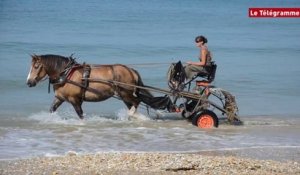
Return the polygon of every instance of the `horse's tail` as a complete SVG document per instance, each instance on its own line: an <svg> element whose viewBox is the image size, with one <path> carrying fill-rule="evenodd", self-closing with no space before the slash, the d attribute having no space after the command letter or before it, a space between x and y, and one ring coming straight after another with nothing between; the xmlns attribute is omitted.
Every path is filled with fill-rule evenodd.
<svg viewBox="0 0 300 175"><path fill-rule="evenodd" d="M133 69L133 70L136 74L138 78L137 83L138 87L139 86L143 88L138 88L136 92L137 97L144 103L152 108L157 109L167 109L170 111L173 106L174 106L171 100L167 95L159 97L154 97L146 88L148 87L144 85L141 78L139 74L136 70Z"/></svg>
<svg viewBox="0 0 300 175"><path fill-rule="evenodd" d="M137 88L136 93L136 94L138 97L139 98L143 101L144 101L144 98L143 97L153 98L154 97L151 93L150 91L145 88ZM133 71L137 76L136 85L141 87L145 87L144 83L143 82L139 73L134 69L132 69Z"/></svg>

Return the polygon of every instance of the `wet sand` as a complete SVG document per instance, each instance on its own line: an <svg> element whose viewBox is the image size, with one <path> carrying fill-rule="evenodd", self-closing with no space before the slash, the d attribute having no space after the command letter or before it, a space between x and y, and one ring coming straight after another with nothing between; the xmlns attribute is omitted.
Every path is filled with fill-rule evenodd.
<svg viewBox="0 0 300 175"><path fill-rule="evenodd" d="M78 155L74 152L69 152L67 155L59 157L42 157L29 159L0 161L0 174L12 174L16 175L20 174L49 174L53 175L66 174L126 174L130 175L151 174L300 174L300 162L296 161L286 161L282 162L270 160L261 160L229 156L220 156L204 155L200 153L118 153L101 153L86 155Z"/></svg>

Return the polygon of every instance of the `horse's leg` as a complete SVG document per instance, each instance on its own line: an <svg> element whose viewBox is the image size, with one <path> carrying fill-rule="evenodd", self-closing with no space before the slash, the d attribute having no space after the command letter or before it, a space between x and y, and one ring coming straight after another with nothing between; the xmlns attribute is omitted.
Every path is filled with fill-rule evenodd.
<svg viewBox="0 0 300 175"><path fill-rule="evenodd" d="M150 119L146 116L138 112L137 109L140 102L135 97L131 97L133 98L130 98L130 102L126 101L129 99L127 97L125 102L124 98L123 101L126 105L128 108L128 115L133 118L139 120L148 120Z"/></svg>
<svg viewBox="0 0 300 175"><path fill-rule="evenodd" d="M133 107L132 103L130 103L123 100L125 99L122 99L124 103L127 107L129 109L131 109L132 105Z"/></svg>
<svg viewBox="0 0 300 175"><path fill-rule="evenodd" d="M124 102L128 109L128 114L129 116L133 116L135 113L137 109L137 107L136 107L131 103L124 101Z"/></svg>
<svg viewBox="0 0 300 175"><path fill-rule="evenodd" d="M81 119L85 118L83 116L83 111L81 106L82 104L82 100L74 100L70 101L70 102L74 108L76 112L80 119Z"/></svg>
<svg viewBox="0 0 300 175"><path fill-rule="evenodd" d="M122 96L121 97L121 98L129 110L130 111L132 111L132 113L136 113L135 112L139 104L139 102L140 101L136 100L136 98L132 96L131 98L130 95L127 95L131 93L123 93L126 95Z"/></svg>
<svg viewBox="0 0 300 175"><path fill-rule="evenodd" d="M56 96L55 99L54 99L52 104L50 108L50 112L52 113L56 111L59 106L65 101L58 98Z"/></svg>

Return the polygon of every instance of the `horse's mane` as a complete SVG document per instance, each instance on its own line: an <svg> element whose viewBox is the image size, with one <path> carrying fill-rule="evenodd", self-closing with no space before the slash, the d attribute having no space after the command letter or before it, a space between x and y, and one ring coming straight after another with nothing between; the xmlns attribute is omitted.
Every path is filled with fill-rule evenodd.
<svg viewBox="0 0 300 175"><path fill-rule="evenodd" d="M41 55L37 57L41 58L42 63L46 66L48 67L46 68L50 68L54 70L58 70L62 71L65 67L70 61L74 61L75 63L75 59L71 57L73 56L71 55L70 57L66 57L58 55L46 54L48 55Z"/></svg>

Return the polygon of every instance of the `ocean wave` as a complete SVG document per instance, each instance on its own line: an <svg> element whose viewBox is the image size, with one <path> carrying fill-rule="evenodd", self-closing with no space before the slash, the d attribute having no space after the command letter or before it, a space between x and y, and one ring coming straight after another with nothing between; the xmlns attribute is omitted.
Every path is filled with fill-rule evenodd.
<svg viewBox="0 0 300 175"><path fill-rule="evenodd" d="M99 114L93 114L85 115L84 119L83 120L79 119L77 115L72 109L68 109L62 112L57 112L51 113L47 111L42 111L37 113L31 114L28 118L29 120L33 120L38 122L42 124L52 124L73 125L84 125L89 124L95 122L118 122L139 121L144 121L153 120L149 116L141 114L142 113L137 113L132 117L128 115L128 110L124 108L123 108L116 111L115 114Z"/></svg>
<svg viewBox="0 0 300 175"><path fill-rule="evenodd" d="M295 118L291 117L287 118L275 117L269 117L261 116L261 118L258 117L258 116L252 117L247 117L243 119L243 125L246 126L289 126L296 125L300 122L299 118Z"/></svg>

